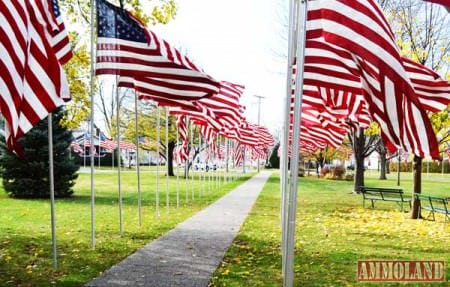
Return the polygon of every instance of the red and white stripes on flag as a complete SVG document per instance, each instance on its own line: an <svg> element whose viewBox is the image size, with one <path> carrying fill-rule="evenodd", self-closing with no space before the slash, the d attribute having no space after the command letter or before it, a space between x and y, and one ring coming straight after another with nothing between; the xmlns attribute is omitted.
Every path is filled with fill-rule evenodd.
<svg viewBox="0 0 450 287"><path fill-rule="evenodd" d="M83 154L84 152L83 148L81 147L79 143L75 142L73 142L71 143L69 148L71 148L74 152L79 154Z"/></svg>
<svg viewBox="0 0 450 287"><path fill-rule="evenodd" d="M444 110L450 102L449 96L450 94L450 82L441 79L439 75L430 69L422 65L404 57L402 57L403 65L410 78L419 101L423 108L428 111L437 112Z"/></svg>
<svg viewBox="0 0 450 287"><path fill-rule="evenodd" d="M233 150L233 156L234 162L233 160L234 166L238 166L242 164L244 159L245 153L245 149L246 149L245 145L241 144L242 143L237 143Z"/></svg>
<svg viewBox="0 0 450 287"><path fill-rule="evenodd" d="M189 144L188 129L186 121L186 115L182 115L178 114L176 119L176 123L177 129L179 133L181 144L177 149L176 151L177 157L181 162L188 160L189 154L188 155L189 148Z"/></svg>
<svg viewBox="0 0 450 287"><path fill-rule="evenodd" d="M239 102L244 90L244 86L223 81L222 80L219 93L214 95L211 97L198 100L194 102L194 105L198 107L204 114L211 118L213 118L218 125L214 127L218 131L225 131L230 129L237 128L244 119L243 114L245 110L244 106Z"/></svg>
<svg viewBox="0 0 450 287"><path fill-rule="evenodd" d="M0 109L6 120L5 135L8 145L12 150L21 151L17 144L17 140L55 109L64 103L63 99L69 99L69 91L64 72L58 59L48 31L55 28L49 26L48 21L38 12L51 7L48 1L34 1L17 0L13 1L1 1L0 8ZM42 3L48 5L42 7Z"/></svg>
<svg viewBox="0 0 450 287"><path fill-rule="evenodd" d="M121 76L119 85L134 88L141 94L158 102L164 106L164 99L192 101L211 96L219 92L219 83L197 67L186 57L168 43L149 30L136 18L127 11L115 6L104 0L97 0L97 7L98 26L97 33L97 57L96 74L112 74Z"/></svg>
<svg viewBox="0 0 450 287"><path fill-rule="evenodd" d="M110 140L111 139L106 139L104 140L100 140L99 146L109 151L114 151L112 150L116 149L117 145L116 141Z"/></svg>
<svg viewBox="0 0 450 287"><path fill-rule="evenodd" d="M48 19L53 19L52 28L49 32L51 37L50 40L51 44L60 63L63 65L71 59L73 55L72 50L69 39L67 30L65 29L65 25L62 16L58 2L58 0L51 0L49 4L50 4L50 8L47 10L51 12L51 14L48 14ZM48 2L48 0L39 0L41 1Z"/></svg>
<svg viewBox="0 0 450 287"><path fill-rule="evenodd" d="M37 18L43 23L46 28L48 35L49 40L59 61L62 65L66 63L71 59L72 55L72 51L67 31L65 27L59 5L57 0L35 0L30 2L34 9Z"/></svg>
<svg viewBox="0 0 450 287"><path fill-rule="evenodd" d="M119 145L120 149L125 150L136 150L137 148L135 144L131 142L127 141L119 141Z"/></svg>
<svg viewBox="0 0 450 287"><path fill-rule="evenodd" d="M309 2L307 39L321 39L350 53L359 70L359 76L367 103L373 119L379 123L382 131L382 136L388 147L401 146L406 150L420 157L430 156L434 158L439 158L439 151L437 141L428 117L419 100L411 80L404 66L392 32L383 14L376 1L372 0L357 1L353 0L338 0L331 1L318 0Z"/></svg>

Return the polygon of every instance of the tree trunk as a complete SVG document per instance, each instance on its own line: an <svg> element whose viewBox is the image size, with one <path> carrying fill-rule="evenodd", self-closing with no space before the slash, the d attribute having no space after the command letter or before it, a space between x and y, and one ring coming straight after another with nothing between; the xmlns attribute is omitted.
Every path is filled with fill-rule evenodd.
<svg viewBox="0 0 450 287"><path fill-rule="evenodd" d="M363 186L364 186L364 157L360 156L356 158L355 159L356 164L355 167L355 175L354 188L354 192L359 193L360 191L360 187Z"/></svg>
<svg viewBox="0 0 450 287"><path fill-rule="evenodd" d="M385 163L386 170L386 174L390 174L390 161L388 160L386 160L386 165Z"/></svg>
<svg viewBox="0 0 450 287"><path fill-rule="evenodd" d="M387 164L386 155L384 152L384 154L380 154L380 175L379 179L381 180L385 180L387 179L386 174L386 168Z"/></svg>
<svg viewBox="0 0 450 287"><path fill-rule="evenodd" d="M192 160L192 161L187 160L187 166L186 163L184 174L185 174L185 178L188 178L189 174L189 170L193 167L193 163L194 163L196 158L199 154L200 153L200 149L194 149L194 154ZM170 142L169 145L170 147ZM175 147L175 144L174 145ZM190 154L190 151L189 152Z"/></svg>
<svg viewBox="0 0 450 287"><path fill-rule="evenodd" d="M187 159L184 165L184 178L187 179L189 175L189 162Z"/></svg>
<svg viewBox="0 0 450 287"><path fill-rule="evenodd" d="M364 153L365 139L364 130L360 129L355 133L354 140L354 147L355 167L354 190L355 194L360 192L360 186L364 186Z"/></svg>
<svg viewBox="0 0 450 287"><path fill-rule="evenodd" d="M421 184L422 162L422 158L418 157L419 156L414 156L413 165L413 176L414 180L413 191L415 193L421 194ZM410 217L412 219L416 219L421 218L420 209L420 201L416 200L414 196L412 198L412 205Z"/></svg>
<svg viewBox="0 0 450 287"><path fill-rule="evenodd" d="M170 141L168 144L168 168L167 172L169 176L174 176L173 159L173 155L175 147L175 143L174 141Z"/></svg>

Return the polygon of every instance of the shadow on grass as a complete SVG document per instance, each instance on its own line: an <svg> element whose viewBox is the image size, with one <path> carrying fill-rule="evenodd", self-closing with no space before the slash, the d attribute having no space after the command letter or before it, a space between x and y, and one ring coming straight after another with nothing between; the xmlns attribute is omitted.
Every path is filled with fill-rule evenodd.
<svg viewBox="0 0 450 287"><path fill-rule="evenodd" d="M50 236L31 236L14 234L14 240L7 240L1 235L1 245L2 254L15 254L14 257L6 255L0 264L0 272L2 280L0 286L19 286L24 287L33 286L80 286L131 252L130 248L116 248L120 245L127 245L122 242L103 244L101 248L93 250L86 244L75 244L69 240L65 240L58 236L58 246L57 250L58 268L53 270L53 265ZM80 256L81 251L84 255ZM98 259L102 256L102 260Z"/></svg>

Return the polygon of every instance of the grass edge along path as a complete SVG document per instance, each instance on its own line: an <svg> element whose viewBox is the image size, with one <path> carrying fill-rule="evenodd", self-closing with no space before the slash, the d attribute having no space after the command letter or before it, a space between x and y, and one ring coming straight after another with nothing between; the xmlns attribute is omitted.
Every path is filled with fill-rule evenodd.
<svg viewBox="0 0 450 287"><path fill-rule="evenodd" d="M394 203L376 203L375 209L367 208L363 210L361 195L351 194L353 182L335 181L313 178L299 178L299 187L296 232L295 270L295 286L405 286L399 283L365 284L357 283L357 260L370 259L415 260L443 260L447 262L446 273L447 283L432 283L408 284L408 286L449 286L450 274L450 223L444 227L444 217L438 216L437 221L417 220L408 219L410 213L401 213ZM215 271L209 287L230 286L282 286L279 218L280 218L279 176L274 174L269 180L226 255L220 267ZM448 179L423 182L423 193L441 195L450 194ZM366 178L366 186L396 186L395 179L381 182L374 178ZM412 181L405 179L401 186L408 195L412 189Z"/></svg>
<svg viewBox="0 0 450 287"><path fill-rule="evenodd" d="M75 197L68 199L56 199L56 217L58 269L53 271L52 262L50 224L50 207L49 200L32 200L10 199L0 188L0 286L80 286L143 246L166 232L233 189L255 173L245 174L235 182L221 183L220 187L215 182L201 181L196 177L193 185L190 179L188 189L185 190L184 179L180 179L180 207L176 209L176 178L170 178L169 185L170 208L166 209L165 176L160 176L160 218L155 217L155 174L148 174L141 176L143 216L143 227L138 226L136 173L122 173L124 234L120 237L118 228L117 173L99 173L95 175L95 185L96 201L95 205L96 239L96 250L91 250L90 242L90 174L80 173L75 189Z"/></svg>

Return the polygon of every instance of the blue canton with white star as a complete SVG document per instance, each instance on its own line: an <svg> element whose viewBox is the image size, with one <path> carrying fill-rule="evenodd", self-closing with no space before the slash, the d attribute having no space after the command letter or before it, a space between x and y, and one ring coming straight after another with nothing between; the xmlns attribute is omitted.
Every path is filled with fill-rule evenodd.
<svg viewBox="0 0 450 287"><path fill-rule="evenodd" d="M58 1L57 0L53 0L51 1L52 5L52 8L54 16L57 18L61 15L60 10L58 3Z"/></svg>
<svg viewBox="0 0 450 287"><path fill-rule="evenodd" d="M125 10L115 6L108 2L104 0L97 0L97 19L98 23L97 32L98 37L115 38L130 41L145 43L147 43L147 38L143 28L139 26L139 24L127 14Z"/></svg>

